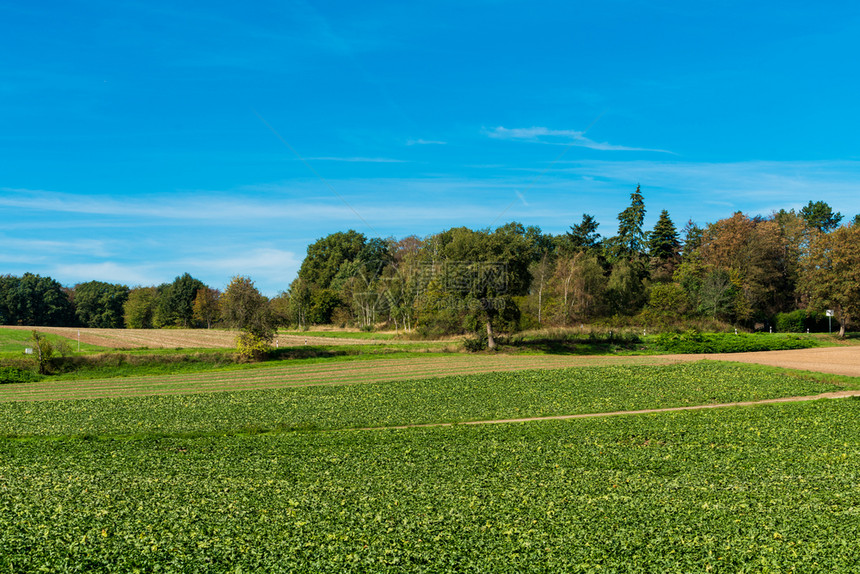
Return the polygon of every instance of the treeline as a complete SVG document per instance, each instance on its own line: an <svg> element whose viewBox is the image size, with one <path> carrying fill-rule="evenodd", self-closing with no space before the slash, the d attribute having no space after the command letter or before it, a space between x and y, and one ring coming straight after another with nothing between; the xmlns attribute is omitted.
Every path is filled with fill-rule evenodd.
<svg viewBox="0 0 860 574"><path fill-rule="evenodd" d="M309 246L297 277L285 292L270 300L262 296L249 278L235 277L223 293L186 274L160 286L136 287L93 281L65 288L51 278L30 274L0 277L0 324L146 328L227 326L249 330L265 338L278 326L340 325L368 329L386 327L427 336L480 332L492 347L494 332L593 323L671 328L694 322L793 331L824 328L823 310L833 310L841 334L860 313L860 215L848 224L823 201L811 202L798 212L782 210L765 217L737 213L701 227L689 220L680 231L664 209L652 230L643 227L647 207L638 186L619 215L616 234L603 238L593 215L586 214L566 232L555 236L515 222L485 230L455 228L422 238L410 236L400 240L369 238L352 230L325 236Z"/></svg>
<svg viewBox="0 0 860 574"><path fill-rule="evenodd" d="M298 276L288 290L290 321L295 324L337 324L369 328L381 324L430 336L486 330L491 347L494 329L512 330L600 322L611 325L632 325L669 328L691 323L798 331L828 329L822 311L832 309L842 333L860 310L860 216L841 228L843 216L821 201L811 202L798 212L782 210L767 217L738 214L700 227L689 220L680 231L664 209L652 230L643 228L646 206L639 187L630 195L630 204L618 214L617 233L603 238L594 217L587 213L563 235L544 234L539 228L510 223L493 230L452 229L423 238L411 236L401 240L368 239L354 231L329 235L310 245Z"/></svg>
<svg viewBox="0 0 860 574"><path fill-rule="evenodd" d="M125 285L93 281L78 284L67 289L52 278L26 273L22 277L0 276L0 324L35 326L77 326L99 328L204 328L223 326L243 328L255 322L274 325L285 320L282 297L268 300L256 288L253 281L245 277L235 277L223 292L212 288L187 273L177 277L173 282L155 286L130 288Z"/></svg>

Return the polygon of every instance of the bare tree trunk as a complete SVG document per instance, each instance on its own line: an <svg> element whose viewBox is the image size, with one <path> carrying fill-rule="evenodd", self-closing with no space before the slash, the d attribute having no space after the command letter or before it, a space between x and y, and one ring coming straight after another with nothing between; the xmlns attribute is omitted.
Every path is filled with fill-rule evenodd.
<svg viewBox="0 0 860 574"><path fill-rule="evenodd" d="M492 325L490 320L488 319L486 323L487 334L488 338L488 350L495 350L497 345L494 339Z"/></svg>
<svg viewBox="0 0 860 574"><path fill-rule="evenodd" d="M543 282L541 281L538 294L538 322L540 326L542 323L541 319L542 303L542 298Z"/></svg>

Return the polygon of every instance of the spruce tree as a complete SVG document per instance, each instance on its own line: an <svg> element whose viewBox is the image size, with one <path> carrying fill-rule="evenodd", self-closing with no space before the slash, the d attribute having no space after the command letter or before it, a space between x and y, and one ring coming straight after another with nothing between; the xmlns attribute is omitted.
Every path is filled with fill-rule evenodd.
<svg viewBox="0 0 860 574"><path fill-rule="evenodd" d="M662 260L667 260L676 257L680 248L679 235L669 215L668 211L664 209L661 213L658 220L649 236L648 243L650 257Z"/></svg>
<svg viewBox="0 0 860 574"><path fill-rule="evenodd" d="M639 184L636 189L630 196L631 204L618 215L619 226L617 235L614 239L616 255L618 258L631 259L642 254L646 243L646 237L642 227L646 211Z"/></svg>

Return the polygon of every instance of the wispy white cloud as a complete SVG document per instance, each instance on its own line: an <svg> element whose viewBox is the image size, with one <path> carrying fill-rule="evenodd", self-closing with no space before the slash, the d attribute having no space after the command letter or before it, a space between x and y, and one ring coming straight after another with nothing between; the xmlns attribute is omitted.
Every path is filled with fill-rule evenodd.
<svg viewBox="0 0 860 574"><path fill-rule="evenodd" d="M407 146L420 145L447 145L448 142L436 140L427 140L418 138L420 139L411 139L407 141Z"/></svg>
<svg viewBox="0 0 860 574"><path fill-rule="evenodd" d="M222 276L234 276L239 275L246 276L265 285L281 285L284 290L295 277L302 262L294 252L273 248L249 248L245 253L229 253L222 256L211 255L178 261L177 266L182 268L195 269Z"/></svg>
<svg viewBox="0 0 860 574"><path fill-rule="evenodd" d="M72 254L99 257L104 257L110 255L105 242L100 240L78 239L71 239L67 241L14 238L13 238L0 236L0 262L8 256L20 252L27 252L31 257L40 255L51 256Z"/></svg>
<svg viewBox="0 0 860 574"><path fill-rule="evenodd" d="M139 285L153 285L161 282L158 273L154 272L151 266L145 265L137 265L131 266L107 261L98 263L88 263L58 264L53 267L52 275L61 279L69 285L81 282L93 281L93 280L125 284L130 286Z"/></svg>
<svg viewBox="0 0 860 574"><path fill-rule="evenodd" d="M498 139L518 140L537 143L570 145L603 151L637 151L667 153L672 154L673 152L661 149L635 147L612 144L605 142L598 142L586 137L585 131L567 130L557 130L544 127L518 128L511 129L500 126L488 131L490 137Z"/></svg>

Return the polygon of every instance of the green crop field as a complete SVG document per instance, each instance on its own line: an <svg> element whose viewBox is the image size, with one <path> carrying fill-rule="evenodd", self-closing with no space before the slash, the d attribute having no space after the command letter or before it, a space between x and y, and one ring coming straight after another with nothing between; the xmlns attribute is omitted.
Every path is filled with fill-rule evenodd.
<svg viewBox="0 0 860 574"><path fill-rule="evenodd" d="M745 408L507 425L194 438L147 438L139 440L0 440L0 571L174 572L854 572L860 559L855 537L860 523L860 401L849 399Z"/></svg>
<svg viewBox="0 0 860 574"><path fill-rule="evenodd" d="M710 404L812 394L840 389L827 377L799 376L761 367L709 362L668 365L618 365L466 375L382 382L186 394L124 396L118 387L106 398L30 401L15 399L0 405L0 572L852 572L860 558L854 536L860 524L860 399L844 399L555 421L364 430L360 428ZM172 393L184 376L159 378ZM266 373L268 369L251 369L244 376Z"/></svg>
<svg viewBox="0 0 860 574"><path fill-rule="evenodd" d="M0 436L91 434L184 433L281 430L286 429L335 429L580 414L759 400L791 396L811 395L838 390L842 387L822 381L774 373L757 366L702 362L659 367L640 365L494 373L347 385L302 386L289 388L180 395L30 402L22 401L0 403Z"/></svg>

